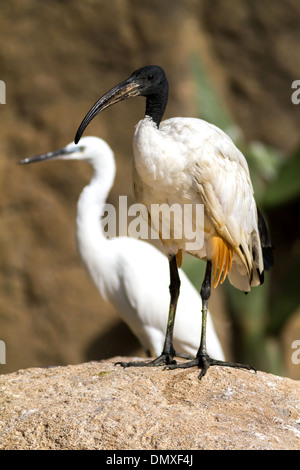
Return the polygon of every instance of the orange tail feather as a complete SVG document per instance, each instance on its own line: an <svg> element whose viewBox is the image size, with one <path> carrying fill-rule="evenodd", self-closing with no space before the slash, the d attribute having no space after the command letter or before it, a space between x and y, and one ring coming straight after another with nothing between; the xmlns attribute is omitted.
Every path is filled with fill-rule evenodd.
<svg viewBox="0 0 300 470"><path fill-rule="evenodd" d="M216 289L219 283L223 283L226 278L227 274L231 271L232 261L233 249L221 236L216 235L211 238L212 256L211 260L214 267L213 280L213 285Z"/></svg>
<svg viewBox="0 0 300 470"><path fill-rule="evenodd" d="M178 268L180 268L182 263L182 250L179 250L176 255L177 264Z"/></svg>

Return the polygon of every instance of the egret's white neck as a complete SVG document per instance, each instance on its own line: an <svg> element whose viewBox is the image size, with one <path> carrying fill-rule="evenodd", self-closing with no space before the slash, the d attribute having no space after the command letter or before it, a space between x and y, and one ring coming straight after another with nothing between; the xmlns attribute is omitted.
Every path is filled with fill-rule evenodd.
<svg viewBox="0 0 300 470"><path fill-rule="evenodd" d="M91 181L82 191L79 198L77 206L77 219L81 220L85 220L86 223L91 223L93 214L98 219L102 213L104 204L113 185L116 170L114 162L112 160L105 158L105 163L96 160L89 162L92 164L94 171Z"/></svg>
<svg viewBox="0 0 300 470"><path fill-rule="evenodd" d="M84 264L96 283L97 285L99 281L99 272L102 273L100 263L105 263L109 254L109 249L110 243L103 233L101 222L101 218L106 200L114 181L116 169L113 155L109 159L107 155L101 158L90 161L94 169L94 173L90 183L83 190L78 200L77 209L76 230L78 250Z"/></svg>

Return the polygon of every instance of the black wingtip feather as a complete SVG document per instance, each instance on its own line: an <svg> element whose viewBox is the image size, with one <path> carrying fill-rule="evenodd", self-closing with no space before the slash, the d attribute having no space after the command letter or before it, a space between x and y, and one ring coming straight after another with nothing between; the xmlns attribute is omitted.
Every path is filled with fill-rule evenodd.
<svg viewBox="0 0 300 470"><path fill-rule="evenodd" d="M265 270L270 270L271 268L274 264L274 256L273 252L274 252L269 234L266 223L262 214L258 208L257 207L258 223L258 227L261 244L262 248L264 267Z"/></svg>

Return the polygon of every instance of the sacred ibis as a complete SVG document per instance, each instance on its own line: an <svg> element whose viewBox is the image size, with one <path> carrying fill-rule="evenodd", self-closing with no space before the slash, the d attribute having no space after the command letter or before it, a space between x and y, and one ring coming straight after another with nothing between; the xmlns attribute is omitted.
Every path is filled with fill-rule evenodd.
<svg viewBox="0 0 300 470"><path fill-rule="evenodd" d="M170 304L165 343L161 355L152 362L124 363L123 366L165 364L172 368L197 366L202 369L199 378L203 376L211 365L220 365L250 369L251 366L216 360L208 354L206 344L206 327L208 303L211 291L211 277L215 288L228 276L230 283L236 288L248 293L251 287L264 283L264 272L273 262L271 243L263 217L256 207L248 166L245 158L226 133L212 124L200 119L180 117L172 118L161 122L168 101L168 82L163 69L158 66L146 66L135 71L130 77L114 87L102 96L92 107L79 126L75 139L76 144L91 120L99 113L108 107L122 100L143 95L146 99L146 108L145 117L137 124L133 141L134 158L133 175L136 200L146 205L150 215L153 204L179 204L184 211L184 205L191 204L194 209L199 205L204 205L204 220L195 220L195 211L191 211L190 220L184 221L195 227L197 240L203 238L203 244L196 249L190 249L190 240L183 235L181 239L174 237L163 241L170 265ZM202 306L202 329L200 345L194 360L179 364L173 362L177 352L173 346L172 333L180 284L177 265L181 258L182 250L206 261L206 272L201 288ZM164 227L159 224L155 227L159 233Z"/></svg>

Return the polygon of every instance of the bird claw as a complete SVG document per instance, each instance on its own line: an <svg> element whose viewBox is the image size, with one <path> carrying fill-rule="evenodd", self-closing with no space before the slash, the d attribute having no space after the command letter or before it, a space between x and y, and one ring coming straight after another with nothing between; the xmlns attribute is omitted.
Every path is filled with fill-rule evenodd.
<svg viewBox="0 0 300 470"><path fill-rule="evenodd" d="M165 368L169 369L184 368L188 368L197 366L198 368L202 369L198 377L199 380L201 380L211 366L218 366L238 368L249 370L253 370L256 374L256 369L252 366L244 364L229 362L218 360L212 359L209 355L205 354L201 354L194 359L190 361L184 363L178 364L174 364L166 365Z"/></svg>
<svg viewBox="0 0 300 470"><path fill-rule="evenodd" d="M166 356L161 355L157 358L153 360L149 361L126 362L116 362L115 365L119 365L123 367L123 368L132 367L154 367L159 366L176 364L176 362L174 359L170 359Z"/></svg>
<svg viewBox="0 0 300 470"><path fill-rule="evenodd" d="M176 357L183 358L181 359L193 360L194 358L195 357L188 354L182 353L176 353L176 355L175 353Z"/></svg>
<svg viewBox="0 0 300 470"><path fill-rule="evenodd" d="M125 362L120 361L115 363L115 365L120 365L125 368L128 367L149 367L164 366L166 367L177 364L177 362L174 358L174 357L175 356L186 359L191 359L191 356L188 355L183 353L176 353L175 351L173 356L173 354L169 353L163 353L155 359L148 361Z"/></svg>

